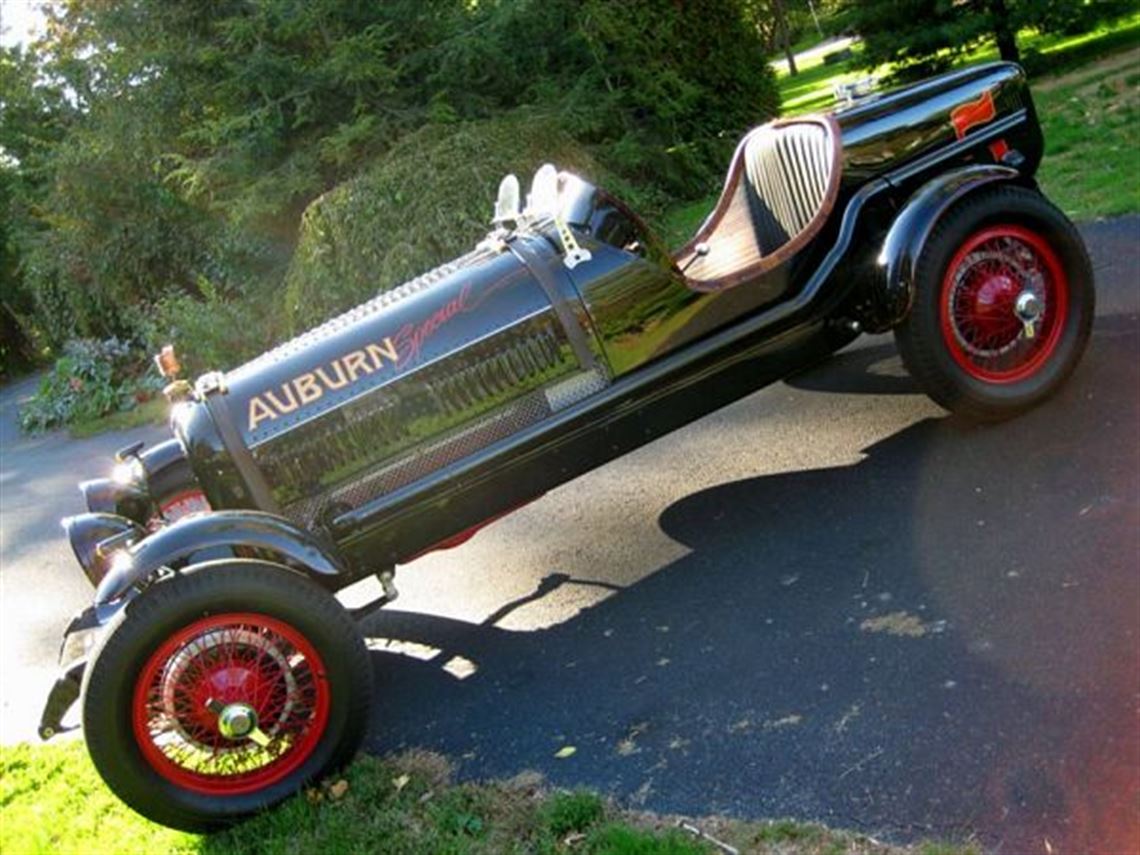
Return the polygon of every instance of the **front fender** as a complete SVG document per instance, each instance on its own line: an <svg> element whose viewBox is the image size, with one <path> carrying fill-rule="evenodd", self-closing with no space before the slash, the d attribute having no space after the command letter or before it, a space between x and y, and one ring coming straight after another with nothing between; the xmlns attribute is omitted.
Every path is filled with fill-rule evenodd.
<svg viewBox="0 0 1140 855"><path fill-rule="evenodd" d="M870 332L882 332L899 323L909 312L913 299L917 264L926 243L940 218L961 199L985 186L1001 181L1011 181L1023 178L1019 170L1006 166L992 164L967 166L943 173L925 183L907 199L888 231L877 260L879 274L871 297L872 305Z"/></svg>
<svg viewBox="0 0 1140 855"><path fill-rule="evenodd" d="M63 719L80 695L83 676L89 655L103 628L123 606L122 602L113 605L97 608L93 606L85 609L73 618L66 629L61 643L58 660L59 670L42 712L38 733L41 739L48 740L57 734L69 729L62 726Z"/></svg>
<svg viewBox="0 0 1140 855"><path fill-rule="evenodd" d="M264 512L245 510L228 510L186 517L152 534L115 556L110 568L99 583L95 597L96 605L106 604L120 597L133 586L164 566L171 566L209 549L240 546L273 552L286 561L301 565L313 576L329 578L350 576L349 569L332 547L286 519Z"/></svg>

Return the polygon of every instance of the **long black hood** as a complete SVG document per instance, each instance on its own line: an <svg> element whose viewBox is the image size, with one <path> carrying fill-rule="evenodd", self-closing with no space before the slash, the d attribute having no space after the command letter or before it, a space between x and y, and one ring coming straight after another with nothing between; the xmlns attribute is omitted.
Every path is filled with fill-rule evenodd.
<svg viewBox="0 0 1140 855"><path fill-rule="evenodd" d="M254 449L346 404L396 384L418 370L486 335L489 319L494 318L496 327L508 326L550 309L550 302L511 253L480 249L389 291L225 374L225 408L247 446Z"/></svg>
<svg viewBox="0 0 1140 855"><path fill-rule="evenodd" d="M244 476L252 496L269 495L270 501L254 501L310 525L326 513L343 512L547 416L552 410L602 387L609 378L596 364L585 365L569 339L593 334L583 327L567 332L567 319L585 317L568 279L564 290L553 293L507 245L494 242L380 296L272 350L214 381L218 390L201 392L229 458L246 461ZM529 246L552 268L560 264L558 253L541 237L529 237Z"/></svg>

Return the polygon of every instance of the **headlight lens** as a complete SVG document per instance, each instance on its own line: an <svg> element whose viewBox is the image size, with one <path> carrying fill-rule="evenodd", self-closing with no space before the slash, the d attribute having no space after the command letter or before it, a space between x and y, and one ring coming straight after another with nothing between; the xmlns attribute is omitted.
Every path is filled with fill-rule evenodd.
<svg viewBox="0 0 1140 855"><path fill-rule="evenodd" d="M116 464L112 470L112 480L123 486L132 485L138 486L145 490L145 471L140 460L136 457Z"/></svg>
<svg viewBox="0 0 1140 855"><path fill-rule="evenodd" d="M92 513L112 514L125 517L144 526L151 515L151 502L143 475L140 470L136 479L124 483L115 478L103 478L90 480L80 483L79 488L88 511Z"/></svg>
<svg viewBox="0 0 1140 855"><path fill-rule="evenodd" d="M125 548L132 542L136 542L145 535L144 530L129 519L109 514L94 513L65 518L61 522L77 560L93 586L97 585L118 560L130 560Z"/></svg>

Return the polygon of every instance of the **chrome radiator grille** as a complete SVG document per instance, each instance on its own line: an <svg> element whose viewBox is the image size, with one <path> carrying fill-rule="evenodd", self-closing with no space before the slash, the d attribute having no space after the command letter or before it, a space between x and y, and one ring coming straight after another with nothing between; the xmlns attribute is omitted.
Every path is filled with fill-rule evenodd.
<svg viewBox="0 0 1140 855"><path fill-rule="evenodd" d="M326 519L416 481L493 443L542 420L550 413L542 392L527 395L447 436L424 443L408 452L363 473L336 487L293 503L284 509L286 514L301 524L308 526L321 519Z"/></svg>
<svg viewBox="0 0 1140 855"><path fill-rule="evenodd" d="M602 388L607 381L600 373L581 372L564 336L549 312L522 322L413 371L392 384L381 387L253 448L252 452L284 513L307 526L388 493L542 420L552 412Z"/></svg>

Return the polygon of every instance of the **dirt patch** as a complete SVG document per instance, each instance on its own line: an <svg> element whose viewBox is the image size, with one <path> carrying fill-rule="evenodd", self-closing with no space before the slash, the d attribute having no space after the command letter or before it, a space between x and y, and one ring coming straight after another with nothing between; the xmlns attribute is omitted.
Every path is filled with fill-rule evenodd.
<svg viewBox="0 0 1140 855"><path fill-rule="evenodd" d="M884 633L896 636L917 638L925 636L934 628L930 625L925 623L918 617L905 611L897 611L882 616L865 619L860 626L863 631L875 633Z"/></svg>
<svg viewBox="0 0 1140 855"><path fill-rule="evenodd" d="M411 749L391 758L391 763L396 770L402 773L422 778L430 786L437 789L450 785L454 777L454 766L448 758L435 752L418 749Z"/></svg>
<svg viewBox="0 0 1140 855"><path fill-rule="evenodd" d="M1109 72L1114 72L1140 62L1140 46L1115 53L1101 60L1088 64L1068 73L1034 79L1031 83L1032 92L1047 92L1061 87L1079 85L1088 80Z"/></svg>

